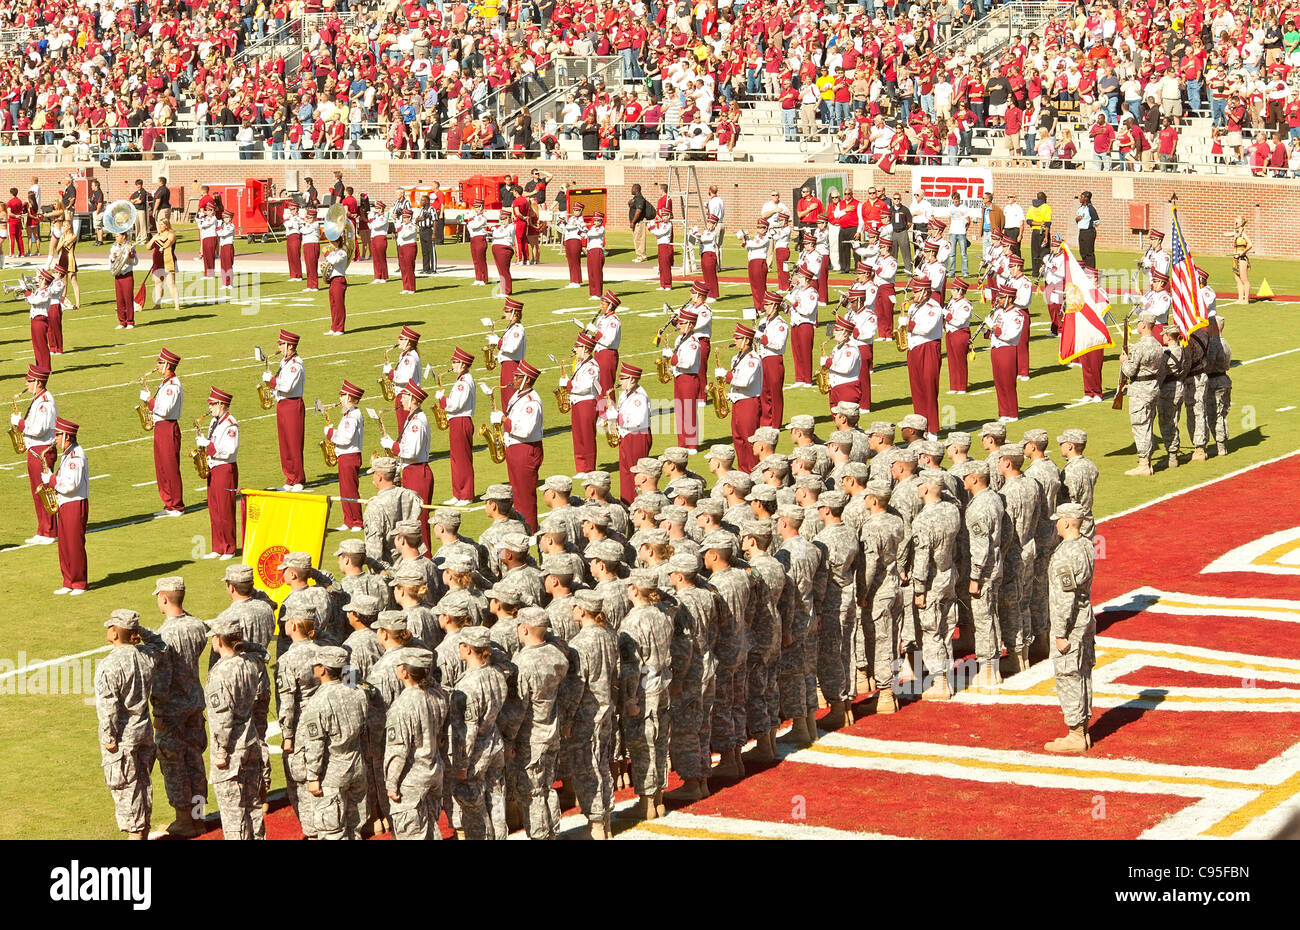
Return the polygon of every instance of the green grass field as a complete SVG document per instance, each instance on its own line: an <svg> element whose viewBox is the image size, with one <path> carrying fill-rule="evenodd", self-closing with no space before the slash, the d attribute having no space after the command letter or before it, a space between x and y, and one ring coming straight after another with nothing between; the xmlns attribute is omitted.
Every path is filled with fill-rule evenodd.
<svg viewBox="0 0 1300 930"><path fill-rule="evenodd" d="M151 444L134 415L139 380L164 344L184 357L180 372L187 396L182 426L202 414L209 384L235 392L234 414L241 422L240 475L245 487L278 487L281 483L272 412L259 409L255 388L262 367L251 359L255 344L272 351L281 325L299 332L308 374L306 398L333 401L344 377L368 389L364 404L391 408L372 396L385 352L404 323L422 330L421 359L443 369L453 346L461 344L478 356L474 374L497 381L482 369L480 316L499 317L501 301L462 277L421 278L417 295L400 297L395 261L390 261L391 284L369 286L369 262L358 266L349 293L348 335L329 339L326 294L306 295L287 285L283 273L261 275L260 305L188 301L177 319L170 310L140 314L135 331L116 331L111 286L106 272L83 273L82 310L64 317L66 354L55 358L51 385L62 415L78 421L91 472L90 591L74 601L50 595L60 583L55 547L14 548L33 533L34 513L24 468L9 449L0 464L0 506L8 516L0 530L0 556L10 608L0 618L0 672L103 646L102 622L113 608L131 607L152 627L161 622L150 594L155 577L181 573L188 583L188 610L209 619L226 606L220 561L195 561L206 549L209 525L203 509L173 520L150 520L160 504L153 482ZM1041 302L1036 302L1031 356L1034 377L1020 387L1021 421L1009 428L1013 437L1040 425L1054 438L1064 427L1080 426L1090 433L1089 454L1103 471L1096 500L1099 517L1300 448L1300 411L1293 405L1300 340L1292 323L1297 305L1275 302L1222 307L1233 352L1232 455L1139 479L1121 474L1134 463L1128 417L1106 403L1062 409L1082 396L1079 370L1058 364ZM99 764L92 684L88 676L74 694L15 693L32 682L11 676L0 682L0 838L118 837ZM526 304L530 360L547 370L538 388L547 404L546 473L573 473L571 438L549 395L556 377L547 353L566 358L575 332L571 318L588 319L593 311L584 290L564 290L561 281L529 281L524 267L514 291ZM652 285L611 282L624 299L623 357L644 365L651 399L671 401L671 387L654 379L652 335L661 322L663 297ZM941 416L949 429L976 429L996 413L986 352L973 363L971 393L958 397L940 394ZM0 302L0 344L6 357L0 392L16 393L31 357L26 304ZM898 420L911 410L902 355L878 343L871 418ZM722 348L749 298L747 285L726 285L716 307L715 350ZM1280 294L1300 294L1300 270L1293 262L1260 260L1252 273ZM310 490L338 492L315 447L321 419L309 413L306 458ZM814 413L824 438L830 430L826 400L813 390L786 392L786 414ZM434 431L435 502L450 496L445 439ZM478 491L506 476L480 447L475 460ZM701 417L706 443L729 440L729 425L706 410ZM1226 258L1206 260L1220 293L1234 289ZM630 236L614 237L607 273L631 259ZM183 461L187 505L202 503L201 483ZM155 825L170 821L160 776L155 769ZM1101 267L1133 269L1135 255L1114 253L1099 256ZM465 246L441 248L440 266L468 264ZM463 531L477 536L486 523L480 510L467 513ZM725 257L732 275L743 275L741 251L733 246ZM275 254L278 246L239 244L240 255ZM598 440L602 468L616 469L615 451ZM1104 370L1107 391L1112 391L1119 371L1112 354ZM328 534L324 567L334 570L331 553L342 534ZM655 436L655 452L676 443L673 434ZM675 306L687 297L681 285L671 296ZM378 446L370 422L365 449ZM19 273L10 266L0 277L11 282ZM273 764L278 788L283 779L278 759ZM180 249L194 251L192 235ZM561 261L553 247L544 258Z"/></svg>

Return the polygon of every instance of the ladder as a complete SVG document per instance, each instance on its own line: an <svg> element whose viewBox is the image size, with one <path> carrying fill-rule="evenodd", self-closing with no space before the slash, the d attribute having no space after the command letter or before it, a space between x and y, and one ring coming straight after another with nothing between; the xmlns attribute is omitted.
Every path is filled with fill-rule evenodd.
<svg viewBox="0 0 1300 930"><path fill-rule="evenodd" d="M670 168L669 188L667 195L670 202L676 201L680 209L684 232L681 268L681 274L687 275L696 273L700 268L700 258L690 244L688 231L691 226L689 214L693 200L699 216L699 226L704 224L706 213L705 202L694 164L674 164Z"/></svg>

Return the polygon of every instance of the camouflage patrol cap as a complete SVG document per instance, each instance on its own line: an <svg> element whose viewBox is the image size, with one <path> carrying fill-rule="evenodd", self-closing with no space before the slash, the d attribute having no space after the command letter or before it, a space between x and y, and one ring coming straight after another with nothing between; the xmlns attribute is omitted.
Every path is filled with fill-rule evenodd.
<svg viewBox="0 0 1300 930"><path fill-rule="evenodd" d="M530 545L530 537L521 533L506 533L498 541L498 545L501 549L516 552L528 552Z"/></svg>
<svg viewBox="0 0 1300 930"><path fill-rule="evenodd" d="M459 631L459 639L460 643L475 649L482 649L491 646L490 628L479 626L470 626Z"/></svg>
<svg viewBox="0 0 1300 930"><path fill-rule="evenodd" d="M777 518L786 520L793 526L801 526L805 518L806 513L803 507L796 504L789 504L778 507L776 514Z"/></svg>
<svg viewBox="0 0 1300 930"><path fill-rule="evenodd" d="M916 450L909 447L900 450L894 454L894 461L913 464L917 464L919 460Z"/></svg>
<svg viewBox="0 0 1300 930"><path fill-rule="evenodd" d="M542 559L541 570L542 575L573 576L582 576L585 566L580 556L574 553L562 552L548 554Z"/></svg>
<svg viewBox="0 0 1300 930"><path fill-rule="evenodd" d="M108 620L104 622L104 628L115 627L128 630L136 630L140 628L139 621L139 614L133 610L125 609L116 609L111 612Z"/></svg>
<svg viewBox="0 0 1300 930"><path fill-rule="evenodd" d="M348 651L340 646L318 646L315 651L313 665L319 665L331 669L342 669L347 663L349 656Z"/></svg>
<svg viewBox="0 0 1300 930"><path fill-rule="evenodd" d="M426 584L427 577L424 571L414 562L402 562L391 575L390 583L394 585L409 586L417 586Z"/></svg>
<svg viewBox="0 0 1300 930"><path fill-rule="evenodd" d="M867 431L869 435L882 435L892 437L895 435L896 425L889 421L873 421Z"/></svg>
<svg viewBox="0 0 1300 930"><path fill-rule="evenodd" d="M1071 502L1066 502L1057 506L1055 512L1051 514L1050 519L1056 520L1064 518L1073 519L1083 519L1087 517L1087 510L1082 504Z"/></svg>
<svg viewBox="0 0 1300 930"><path fill-rule="evenodd" d="M831 409L831 413L835 415L841 415L850 418L856 417L860 415L860 406L857 402L841 401L834 405Z"/></svg>
<svg viewBox="0 0 1300 930"><path fill-rule="evenodd" d="M1157 321L1160 315L1153 311L1143 311L1138 316L1138 322L1153 326Z"/></svg>
<svg viewBox="0 0 1300 930"><path fill-rule="evenodd" d="M277 566L279 571L283 571L287 568L305 572L312 568L312 562L310 554L303 552L291 552L283 556L281 563Z"/></svg>
<svg viewBox="0 0 1300 930"><path fill-rule="evenodd" d="M689 574L695 574L700 571L701 565L699 556L693 553L682 552L674 553L667 563L668 569L672 572L679 572Z"/></svg>
<svg viewBox="0 0 1300 930"><path fill-rule="evenodd" d="M422 534L421 523L417 520L404 520L398 522L389 533L390 538L401 536L408 537L416 537Z"/></svg>
<svg viewBox="0 0 1300 930"><path fill-rule="evenodd" d="M382 629L392 631L404 631L408 628L405 610L385 610L378 613L376 621L371 625L376 629Z"/></svg>
<svg viewBox="0 0 1300 930"><path fill-rule="evenodd" d="M421 669L426 671L432 669L435 656L431 651L422 649L409 649L404 652L398 665Z"/></svg>
<svg viewBox="0 0 1300 930"><path fill-rule="evenodd" d="M892 494L892 485L886 481L869 481L866 486L865 490L866 494L875 498L882 504L887 504Z"/></svg>
<svg viewBox="0 0 1300 930"><path fill-rule="evenodd" d="M963 449L969 449L972 443L972 437L968 432L960 431L954 431L949 433L943 441L945 448L955 447Z"/></svg>
<svg viewBox="0 0 1300 930"><path fill-rule="evenodd" d="M747 501L757 501L767 503L775 502L777 497L777 489L771 485L763 484L755 484L744 499Z"/></svg>
<svg viewBox="0 0 1300 930"><path fill-rule="evenodd" d="M823 491L818 497L817 502L817 508L827 508L833 513L840 513L848 501L848 497L844 492L836 490Z"/></svg>
<svg viewBox="0 0 1300 930"><path fill-rule="evenodd" d="M539 526L539 534L561 536L568 538L569 534L569 524L564 520L556 516L552 515L543 517L540 521Z"/></svg>
<svg viewBox="0 0 1300 930"><path fill-rule="evenodd" d="M595 505L588 505L581 508L580 513L580 517L583 522L590 522L595 526L601 528L607 528L610 524L610 516L606 507Z"/></svg>
<svg viewBox="0 0 1300 930"><path fill-rule="evenodd" d="M762 538L770 538L774 532L774 528L772 520L767 518L756 520L747 520L742 523L740 529L740 534L742 538L751 536Z"/></svg>
<svg viewBox="0 0 1300 930"><path fill-rule="evenodd" d="M638 568L632 570L629 574L628 580L630 584L642 589L653 589L658 587L659 581L659 574L657 570L646 568Z"/></svg>
<svg viewBox="0 0 1300 930"><path fill-rule="evenodd" d="M1037 428L1025 430L1022 443L1032 443L1040 449L1045 449L1049 440L1049 434L1045 429Z"/></svg>
<svg viewBox="0 0 1300 930"><path fill-rule="evenodd" d="M350 599L344 606L344 611L366 616L377 616L382 606L380 599L374 596L362 593L357 593L352 595Z"/></svg>
<svg viewBox="0 0 1300 930"><path fill-rule="evenodd" d="M573 485L572 479L565 475L553 475L546 478L542 486L541 490L546 491L554 491L561 494L567 495L571 493Z"/></svg>
<svg viewBox="0 0 1300 930"><path fill-rule="evenodd" d="M504 604L511 605L522 605L523 599L522 593L512 584L505 582L499 582L483 593L490 599L495 599Z"/></svg>
<svg viewBox="0 0 1300 930"><path fill-rule="evenodd" d="M705 487L704 482L693 478L681 478L672 482L665 491L670 498L682 497L697 498L704 493Z"/></svg>
<svg viewBox="0 0 1300 930"><path fill-rule="evenodd" d="M706 460L734 461L736 457L736 451L732 445L724 444L715 444L710 446L706 454Z"/></svg>
<svg viewBox="0 0 1300 930"><path fill-rule="evenodd" d="M982 426L980 436L988 436L1001 441L1005 439L1006 435L1006 428L1005 424L998 422L988 422Z"/></svg>
<svg viewBox="0 0 1300 930"><path fill-rule="evenodd" d="M593 614L604 610L604 600L598 593L591 589L583 589L574 593L574 603L585 611Z"/></svg>
<svg viewBox="0 0 1300 930"><path fill-rule="evenodd" d="M550 616L544 608L531 606L520 610L516 617L516 623L524 624L532 628L542 628L551 626Z"/></svg>
<svg viewBox="0 0 1300 930"><path fill-rule="evenodd" d="M1005 443L999 447L998 454L1000 458L1009 460L1014 465L1018 466L1023 463L1024 457L1024 452L1023 445L1019 443Z"/></svg>
<svg viewBox="0 0 1300 930"><path fill-rule="evenodd" d="M470 604L465 598L444 598L435 606L435 611L440 615L444 615L451 618L466 619L470 616Z"/></svg>
<svg viewBox="0 0 1300 930"><path fill-rule="evenodd" d="M926 417L914 413L904 416L899 425L900 428L907 428L924 432L928 430L928 421Z"/></svg>
<svg viewBox="0 0 1300 930"><path fill-rule="evenodd" d="M815 429L815 420L813 416L809 415L797 415L791 418L789 425L790 429L798 429L807 431L811 431Z"/></svg>
<svg viewBox="0 0 1300 930"><path fill-rule="evenodd" d="M744 472L733 470L722 475L720 479L721 484L731 486L739 495L743 496L748 493L754 485L754 481L750 475Z"/></svg>
<svg viewBox="0 0 1300 930"><path fill-rule="evenodd" d="M156 580L152 594L155 595L165 592L183 592L187 589L183 578L179 576L166 576ZM310 562L310 557L308 556L308 562Z"/></svg>
<svg viewBox="0 0 1300 930"><path fill-rule="evenodd" d="M589 548L592 557L608 564L621 563L626 554L623 546L615 540L606 539L593 544Z"/></svg>
<svg viewBox="0 0 1300 930"><path fill-rule="evenodd" d="M936 440L919 440L914 444L918 454L923 454L929 456L936 464L942 461L946 453L944 445L940 442Z"/></svg>
<svg viewBox="0 0 1300 930"><path fill-rule="evenodd" d="M704 514L718 517L722 516L726 508L725 502L721 498L707 497L699 500L695 509L696 514Z"/></svg>
<svg viewBox="0 0 1300 930"><path fill-rule="evenodd" d="M483 495L485 501L506 502L513 501L514 496L512 487L507 484L493 484L488 486Z"/></svg>
<svg viewBox="0 0 1300 930"><path fill-rule="evenodd" d="M383 456L371 459L371 468L373 472L385 475L391 477L395 475L398 467L398 463L396 459L392 457Z"/></svg>
<svg viewBox="0 0 1300 930"><path fill-rule="evenodd" d="M724 550L734 554L736 541L732 534L722 531L714 531L707 534L700 542L700 552L712 550Z"/></svg>
<svg viewBox="0 0 1300 930"><path fill-rule="evenodd" d="M596 470L579 475L580 482L585 485L606 488L610 487L612 478L608 472Z"/></svg>
<svg viewBox="0 0 1300 930"><path fill-rule="evenodd" d="M220 617L208 623L209 631L209 636L217 636L228 637L241 634L241 628L237 619L231 618L220 618Z"/></svg>
<svg viewBox="0 0 1300 930"><path fill-rule="evenodd" d="M758 442L770 445L775 446L779 440L780 432L773 427L765 426L757 429L747 440L752 443Z"/></svg>
<svg viewBox="0 0 1300 930"><path fill-rule="evenodd" d="M467 550L452 551L442 558L442 569L459 573L472 573L478 569L478 562Z"/></svg>
<svg viewBox="0 0 1300 930"><path fill-rule="evenodd" d="M633 512L641 511L652 515L656 515L661 511L664 499L662 495L654 494L640 494L635 497L629 509Z"/></svg>
<svg viewBox="0 0 1300 930"><path fill-rule="evenodd" d="M300 605L289 608L285 613L283 617L284 622L303 620L308 620L318 624L320 619L317 611L314 607L302 606Z"/></svg>
<svg viewBox="0 0 1300 930"><path fill-rule="evenodd" d="M665 507L661 508L658 515L660 522L667 521L676 524L685 525L689 514L688 510L684 507L674 505L670 505Z"/></svg>
<svg viewBox="0 0 1300 930"><path fill-rule="evenodd" d="M794 479L794 487L797 489L806 489L818 491L819 493L825 489L825 481L816 475L800 475Z"/></svg>
<svg viewBox="0 0 1300 930"><path fill-rule="evenodd" d="M846 463L842 471L842 475L848 477L852 478L860 484L865 484L869 477L870 473L870 469L867 463L852 461Z"/></svg>
<svg viewBox="0 0 1300 930"><path fill-rule="evenodd" d="M966 475L973 474L978 475L987 479L990 474L990 466L986 460L971 460L964 464L964 471Z"/></svg>
<svg viewBox="0 0 1300 930"><path fill-rule="evenodd" d="M686 465L691 451L683 447L675 446L666 448L659 458L661 462L669 462L678 465Z"/></svg>
<svg viewBox="0 0 1300 930"><path fill-rule="evenodd" d="M668 545L670 541L668 531L656 528L652 528L641 531L638 535L639 539L641 545L664 546Z"/></svg>
<svg viewBox="0 0 1300 930"><path fill-rule="evenodd" d="M852 431L846 430L837 430L830 435L828 442L846 446L851 446L854 439L854 435Z"/></svg>
<svg viewBox="0 0 1300 930"><path fill-rule="evenodd" d="M630 473L635 474L644 474L659 477L662 472L662 464L657 458L649 457L644 457L639 459L630 469Z"/></svg>
<svg viewBox="0 0 1300 930"><path fill-rule="evenodd" d="M361 539L351 538L341 541L334 553L335 556L350 555L365 555L365 542Z"/></svg>
<svg viewBox="0 0 1300 930"><path fill-rule="evenodd" d="M945 483L945 473L942 469L926 468L920 472L919 479L921 484L930 485L943 489Z"/></svg>
<svg viewBox="0 0 1300 930"><path fill-rule="evenodd" d="M815 463L819 458L817 447L809 445L798 447L792 451L792 459Z"/></svg>
<svg viewBox="0 0 1300 930"><path fill-rule="evenodd" d="M461 512L450 508L442 508L434 511L429 521L433 525L441 526L454 533L459 529L462 521Z"/></svg>
<svg viewBox="0 0 1300 930"><path fill-rule="evenodd" d="M1057 438L1058 444L1068 442L1080 446L1086 445L1087 441L1087 433L1083 429L1073 428L1065 429Z"/></svg>
<svg viewBox="0 0 1300 930"><path fill-rule="evenodd" d="M254 571L252 566L241 564L233 564L226 567L223 577L223 580L232 584L249 583L254 580Z"/></svg>

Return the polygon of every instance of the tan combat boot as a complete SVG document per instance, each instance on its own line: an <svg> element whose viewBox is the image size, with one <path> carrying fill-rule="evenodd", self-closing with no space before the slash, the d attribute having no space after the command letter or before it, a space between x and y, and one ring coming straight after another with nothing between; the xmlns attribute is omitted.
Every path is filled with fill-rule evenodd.
<svg viewBox="0 0 1300 930"><path fill-rule="evenodd" d="M700 800L707 796L707 786L703 778L692 778L684 781L679 788L669 791L665 795L665 800L671 800L675 803L689 803Z"/></svg>
<svg viewBox="0 0 1300 930"><path fill-rule="evenodd" d="M1019 651L1018 662L1018 671L1025 671L1031 668L1030 650L1031 646L1026 643Z"/></svg>
<svg viewBox="0 0 1300 930"><path fill-rule="evenodd" d="M1221 457L1229 454L1229 449L1226 441L1216 442L1216 457Z"/></svg>
<svg viewBox="0 0 1300 930"><path fill-rule="evenodd" d="M664 798L664 790L660 789L655 792L653 799L657 817L662 818L667 816L667 810Z"/></svg>
<svg viewBox="0 0 1300 930"><path fill-rule="evenodd" d="M1045 751L1056 754L1071 754L1080 755L1085 754L1088 748L1088 739L1086 727L1081 725L1070 729L1067 735L1043 744Z"/></svg>
<svg viewBox="0 0 1300 930"><path fill-rule="evenodd" d="M920 698L924 701L946 701L951 699L952 695L952 691L946 676L936 676L930 686L924 690Z"/></svg>
<svg viewBox="0 0 1300 930"><path fill-rule="evenodd" d="M729 750L721 753L719 762L710 772L709 777L714 778L735 779L739 777L735 764L735 758L733 753Z"/></svg>
<svg viewBox="0 0 1300 930"><path fill-rule="evenodd" d="M465 830L461 829L455 829L455 839L459 841L467 841L467 836Z"/></svg>
<svg viewBox="0 0 1300 930"><path fill-rule="evenodd" d="M750 760L756 762L768 762L773 761L775 757L772 749L768 746L767 739L767 732L762 732L756 737L754 749L750 753Z"/></svg>
<svg viewBox="0 0 1300 930"><path fill-rule="evenodd" d="M998 688L1002 682L1002 677L996 664L991 662L981 663L977 678L977 682L980 688Z"/></svg>
<svg viewBox="0 0 1300 930"><path fill-rule="evenodd" d="M898 711L899 707L897 699L892 690L893 689L884 689L877 692L874 713L880 715L885 715L892 714Z"/></svg>
<svg viewBox="0 0 1300 930"><path fill-rule="evenodd" d="M1191 457L1191 461L1206 461L1208 458L1207 452L1205 446L1196 446Z"/></svg>
<svg viewBox="0 0 1300 930"><path fill-rule="evenodd" d="M659 817L654 795L638 796L638 813L642 819L648 821L657 819Z"/></svg>
<svg viewBox="0 0 1300 930"><path fill-rule="evenodd" d="M1178 468L1180 464L1178 453L1169 453L1167 457L1167 466L1171 469Z"/></svg>
<svg viewBox="0 0 1300 930"><path fill-rule="evenodd" d="M820 730L838 730L846 725L846 701L835 700L829 706L829 711L815 724Z"/></svg>
<svg viewBox="0 0 1300 930"><path fill-rule="evenodd" d="M201 824L193 819L188 809L174 809L176 815L174 821L166 828L166 832L171 836L183 838L191 838L200 835L203 831Z"/></svg>
<svg viewBox="0 0 1300 930"><path fill-rule="evenodd" d="M1137 466L1124 472L1125 476L1149 476L1153 475L1153 470L1151 465L1149 456L1145 457L1139 456Z"/></svg>
<svg viewBox="0 0 1300 930"><path fill-rule="evenodd" d="M856 690L858 694L866 694L873 690L874 684L870 677L865 669L857 669L856 676Z"/></svg>
<svg viewBox="0 0 1300 930"><path fill-rule="evenodd" d="M808 741L811 743L818 739L817 720L815 711L811 710L805 715L805 722Z"/></svg>
<svg viewBox="0 0 1300 930"><path fill-rule="evenodd" d="M588 823L589 839L594 840L604 840L608 838L605 829L604 821L591 821Z"/></svg>
<svg viewBox="0 0 1300 930"><path fill-rule="evenodd" d="M793 718L791 729L784 735L776 738L776 742L801 746L807 745L812 741L808 733L806 717L801 715Z"/></svg>
<svg viewBox="0 0 1300 930"><path fill-rule="evenodd" d="M137 832L126 832L125 837L127 840L134 841L143 841L147 839L148 832L147 829L145 831Z"/></svg>

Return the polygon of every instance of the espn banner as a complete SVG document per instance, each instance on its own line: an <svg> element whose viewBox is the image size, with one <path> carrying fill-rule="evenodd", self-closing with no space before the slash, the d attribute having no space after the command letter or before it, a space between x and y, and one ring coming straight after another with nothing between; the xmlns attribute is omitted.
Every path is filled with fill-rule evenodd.
<svg viewBox="0 0 1300 930"><path fill-rule="evenodd" d="M954 193L961 194L963 206L969 209L980 208L984 193L993 191L993 177L990 169L943 166L917 166L912 169L912 191L924 197L932 208L947 208L951 206L951 198Z"/></svg>
<svg viewBox="0 0 1300 930"><path fill-rule="evenodd" d="M322 495L249 489L240 489L246 501L246 514L244 524L243 561L254 569L254 587L267 593L278 605L289 592L279 567L285 555L291 552L306 552L312 554L314 567L320 568L329 513L329 497Z"/></svg>

